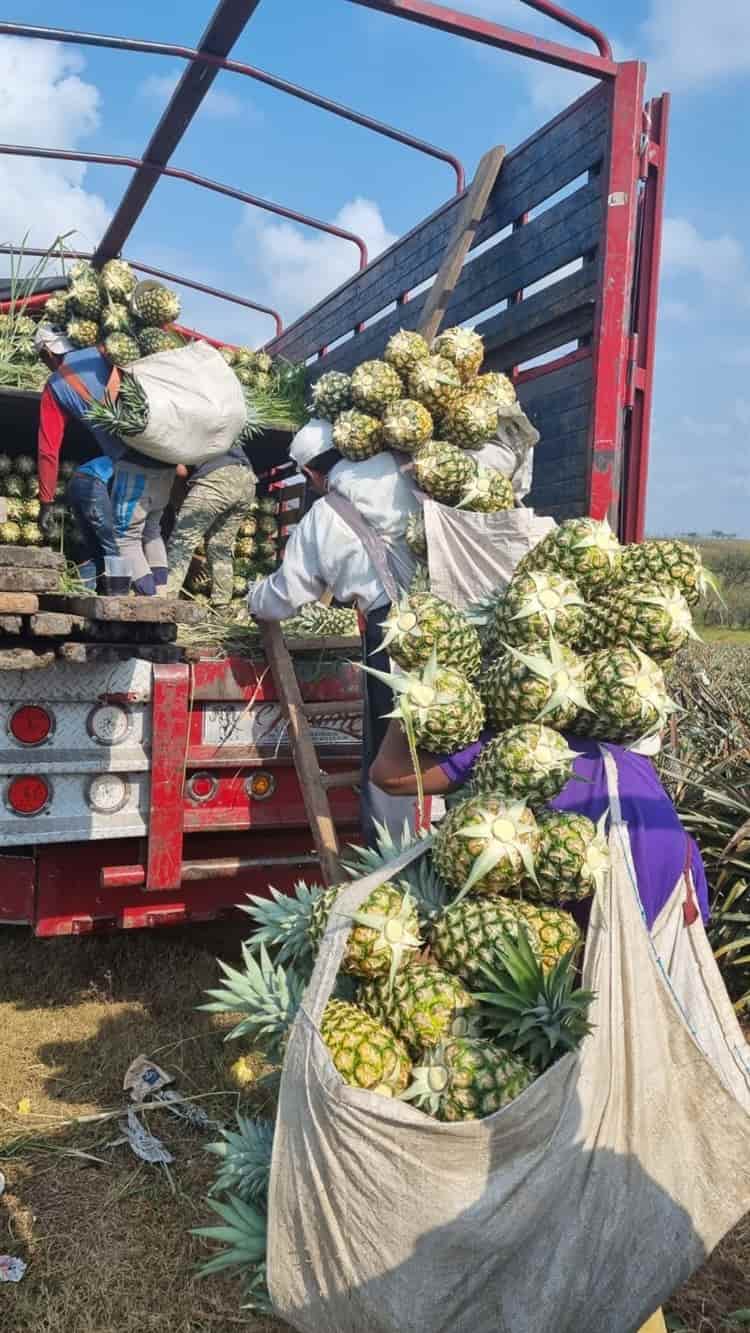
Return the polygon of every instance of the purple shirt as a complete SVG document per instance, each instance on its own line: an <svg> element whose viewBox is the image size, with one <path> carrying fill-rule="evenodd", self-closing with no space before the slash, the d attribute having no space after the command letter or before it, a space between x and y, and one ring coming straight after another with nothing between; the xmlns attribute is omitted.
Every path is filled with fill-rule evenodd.
<svg viewBox="0 0 750 1333"><path fill-rule="evenodd" d="M674 806L661 784L649 759L616 745L607 745L617 765L622 816L627 825L642 906L650 929L672 893L689 860L699 905L705 922L709 915L708 891L703 863L698 847L682 826ZM548 804L557 810L581 813L596 823L610 805L603 757L597 742L566 735L569 746L578 754L573 766L578 779L570 779L561 793ZM452 756L438 757L439 765L452 783L463 784L469 777L477 758L494 733L486 730L477 742Z"/></svg>

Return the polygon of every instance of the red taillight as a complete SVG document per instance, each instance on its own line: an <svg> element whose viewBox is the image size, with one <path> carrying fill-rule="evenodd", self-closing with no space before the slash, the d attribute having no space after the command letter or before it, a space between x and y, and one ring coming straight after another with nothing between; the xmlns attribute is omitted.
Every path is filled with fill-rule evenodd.
<svg viewBox="0 0 750 1333"><path fill-rule="evenodd" d="M18 815L33 816L42 812L48 804L50 797L50 786L45 778L37 776L17 776L10 781L6 790L6 802L10 809Z"/></svg>
<svg viewBox="0 0 750 1333"><path fill-rule="evenodd" d="M218 789L218 782L211 774L203 773L196 773L187 781L187 794L193 802L205 802L213 798Z"/></svg>
<svg viewBox="0 0 750 1333"><path fill-rule="evenodd" d="M25 705L16 709L9 719L9 730L14 739L21 744L29 746L39 745L49 737L53 728L53 718L47 710L39 706Z"/></svg>

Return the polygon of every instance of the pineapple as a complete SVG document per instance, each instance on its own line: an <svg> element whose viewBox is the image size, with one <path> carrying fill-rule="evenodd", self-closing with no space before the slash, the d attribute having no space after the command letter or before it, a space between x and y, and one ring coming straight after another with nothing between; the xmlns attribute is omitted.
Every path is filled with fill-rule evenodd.
<svg viewBox="0 0 750 1333"><path fill-rule="evenodd" d="M472 385L472 392L486 397L500 410L515 406L517 402L517 396L515 388L511 380L505 375L498 372L488 372L478 376Z"/></svg>
<svg viewBox="0 0 750 1333"><path fill-rule="evenodd" d="M333 422L339 414L352 407L352 390L351 379L347 374L331 371L322 375L313 386L311 393L313 415Z"/></svg>
<svg viewBox="0 0 750 1333"><path fill-rule="evenodd" d="M525 875L534 876L534 856L538 838L537 824L533 814L523 802L508 802L502 797L491 793L466 799L452 807L434 834L433 857L437 871L448 884L463 894L471 890L491 896L507 892L521 883Z"/></svg>
<svg viewBox="0 0 750 1333"><path fill-rule="evenodd" d="M36 523L32 522L24 522L21 527L21 543L30 546L37 546L43 544L43 537L40 529Z"/></svg>
<svg viewBox="0 0 750 1333"><path fill-rule="evenodd" d="M147 356L178 349L184 345L180 336L173 332L156 327L146 326L139 330L137 338L141 356Z"/></svg>
<svg viewBox="0 0 750 1333"><path fill-rule="evenodd" d="M520 570L556 570L574 579L585 596L597 596L604 589L617 582L621 571L622 549L607 522L588 518L568 519L551 532L518 565Z"/></svg>
<svg viewBox="0 0 750 1333"><path fill-rule="evenodd" d="M496 793L508 800L524 800L535 806L556 797L573 775L575 755L561 734L538 722L515 726L493 738L481 753L473 770L471 784L472 794Z"/></svg>
<svg viewBox="0 0 750 1333"><path fill-rule="evenodd" d="M15 473L24 478L32 477L36 472L36 464L34 459L31 455L25 454L20 454L15 459L13 463L13 469Z"/></svg>
<svg viewBox="0 0 750 1333"><path fill-rule="evenodd" d="M375 417L355 409L345 411L338 416L333 427L332 437L333 445L343 456L351 461L362 461L383 451L384 445L381 422Z"/></svg>
<svg viewBox="0 0 750 1333"><path fill-rule="evenodd" d="M355 914L341 967L342 972L365 978L384 976L391 979L406 960L407 951L420 948L418 915L410 895L395 884L386 882L372 892L359 912ZM258 927L249 945L254 950L264 946L277 949L277 962L297 965L310 962L317 952L342 886L337 885L325 890L316 885L311 889L303 882L297 882L294 898L269 888L270 898L248 895L249 906L243 908Z"/></svg>
<svg viewBox="0 0 750 1333"><path fill-rule="evenodd" d="M434 416L450 412L458 400L462 387L459 375L452 363L445 358L431 355L427 358L418 361L408 378L409 396L423 404Z"/></svg>
<svg viewBox="0 0 750 1333"><path fill-rule="evenodd" d="M76 316L85 321L98 321L102 307L102 297L98 282L82 278L73 282L69 290L69 306Z"/></svg>
<svg viewBox="0 0 750 1333"><path fill-rule="evenodd" d="M234 363L239 367L243 367L249 369L255 368L256 364L256 354L255 350L246 346L241 346L234 349L233 355Z"/></svg>
<svg viewBox="0 0 750 1333"><path fill-rule="evenodd" d="M99 324L94 320L75 318L69 321L66 327L67 336L77 349L97 345L99 338Z"/></svg>
<svg viewBox="0 0 750 1333"><path fill-rule="evenodd" d="M4 481L3 487L6 497L20 499L24 498L25 487L24 486L24 479L20 476L11 473Z"/></svg>
<svg viewBox="0 0 750 1333"><path fill-rule="evenodd" d="M351 392L354 405L359 410L372 416L381 417L388 405L403 397L403 383L395 370L384 361L372 360L361 363L354 371L351 378Z"/></svg>
<svg viewBox="0 0 750 1333"><path fill-rule="evenodd" d="M405 670L410 671L425 666L434 651L439 665L451 666L471 680L478 675L481 667L481 647L478 634L461 613L448 603L429 593L406 597L399 606L392 607L384 623L383 646L395 662Z"/></svg>
<svg viewBox="0 0 750 1333"><path fill-rule="evenodd" d="M258 521L254 516L250 516L242 522L239 531L240 538L248 538L256 535L258 528Z"/></svg>
<svg viewBox="0 0 750 1333"><path fill-rule="evenodd" d="M520 925L527 925L518 903L500 895L496 897L469 896L456 903L452 903L436 918L430 943L431 954L439 965L448 972L461 978L471 990L481 979L482 964L491 962L494 956L496 940L508 935L515 937Z"/></svg>
<svg viewBox="0 0 750 1333"><path fill-rule="evenodd" d="M481 1119L501 1110L518 1096L535 1080L535 1070L508 1051L482 1039L457 1037L443 1042L428 1054L427 1060L413 1070L413 1081L403 1096L404 1100L414 1101L417 1106L441 1121L452 1122Z"/></svg>
<svg viewBox="0 0 750 1333"><path fill-rule="evenodd" d="M277 515L279 507L277 502L271 495L266 495L257 500L257 510L259 514L270 515Z"/></svg>
<svg viewBox="0 0 750 1333"><path fill-rule="evenodd" d="M242 598L246 596L248 591L248 582L247 578L235 575L233 579L232 594L232 598Z"/></svg>
<svg viewBox="0 0 750 1333"><path fill-rule="evenodd" d="M25 516L25 509L26 501L15 498L8 498L6 501L6 507L7 519L14 523L17 523L23 520Z"/></svg>
<svg viewBox="0 0 750 1333"><path fill-rule="evenodd" d="M548 971L555 966L561 957L573 951L578 952L581 944L581 931L570 913L557 907L545 906L522 900L516 900L515 906L529 929L533 942L533 946L538 955L543 968ZM526 891L527 881L522 887L522 892Z"/></svg>
<svg viewBox="0 0 750 1333"><path fill-rule="evenodd" d="M106 354L115 365L126 365L140 358L141 352L139 342L127 333L110 333L105 340L104 347Z"/></svg>
<svg viewBox="0 0 750 1333"><path fill-rule="evenodd" d="M689 605L696 605L710 588L716 589L716 580L703 566L700 551L686 542L674 539L648 540L641 543L628 545L623 548L619 573L621 581L627 584L649 582L662 586L666 583L672 583L681 591Z"/></svg>
<svg viewBox="0 0 750 1333"><path fill-rule="evenodd" d="M278 518L273 515L261 513L257 521L257 532L262 535L267 536L272 536L278 534Z"/></svg>
<svg viewBox="0 0 750 1333"><path fill-rule="evenodd" d="M70 277L72 281L76 281L85 280L89 282L98 283L99 279L99 275L90 262L84 260L80 260L71 266L70 273Z"/></svg>
<svg viewBox="0 0 750 1333"><path fill-rule="evenodd" d="M580 813L552 811L540 821L537 853L535 862L536 883L530 882L523 887L528 899L549 903L575 901L590 897L603 887L609 868L610 859L608 842L604 834L605 815L599 826Z"/></svg>
<svg viewBox="0 0 750 1333"><path fill-rule="evenodd" d="M273 370L273 362L272 358L269 354L262 351L257 351L254 355L254 359L255 365L259 373L265 375L270 375Z"/></svg>
<svg viewBox="0 0 750 1333"><path fill-rule="evenodd" d="M242 559L250 559L253 555L255 551L255 541L249 537L240 537L235 544L235 554Z"/></svg>
<svg viewBox="0 0 750 1333"><path fill-rule="evenodd" d="M101 328L105 336L116 334L125 334L135 337L137 332L134 322L126 306L108 303L101 316Z"/></svg>
<svg viewBox="0 0 750 1333"><path fill-rule="evenodd" d="M64 327L69 317L70 311L69 293L67 289L52 293L45 302L43 319L56 328Z"/></svg>
<svg viewBox="0 0 750 1333"><path fill-rule="evenodd" d="M575 728L583 734L615 742L633 742L660 731L675 708L667 694L662 670L637 648L619 647L597 651L585 660L585 688L587 700L592 712L578 718Z"/></svg>
<svg viewBox="0 0 750 1333"><path fill-rule="evenodd" d="M255 548L257 555L262 559L269 561L275 561L278 556L278 544L277 540L269 536L259 538Z"/></svg>
<svg viewBox="0 0 750 1333"><path fill-rule="evenodd" d="M388 447L407 453L414 453L433 436L433 419L427 409L415 400L401 399L387 407L383 415L383 435L385 443Z"/></svg>
<svg viewBox="0 0 750 1333"><path fill-rule="evenodd" d="M462 673L452 668L439 666L434 651L421 673L405 673L394 675L366 667L361 668L389 685L396 698L393 716L398 716L415 746L433 753L454 753L477 740L484 724L484 711L477 691Z"/></svg>
<svg viewBox="0 0 750 1333"><path fill-rule="evenodd" d="M515 497L511 481L501 473L496 470L477 463L475 475L462 490L456 507L475 512L488 513L500 512L513 509L515 505Z"/></svg>
<svg viewBox="0 0 750 1333"><path fill-rule="evenodd" d="M444 1037L465 1034L471 1025L475 1001L458 979L432 964L412 962L396 974L392 987L386 978L378 978L367 981L360 988L359 1003L374 1018L392 1031L415 1053L436 1045Z"/></svg>
<svg viewBox="0 0 750 1333"><path fill-rule="evenodd" d="M507 646L520 647L548 642L551 633L559 642L572 646L580 639L584 623L584 601L576 584L564 575L548 572L529 571L515 574L496 610L492 630L496 642Z"/></svg>
<svg viewBox="0 0 750 1333"><path fill-rule="evenodd" d="M498 942L494 968L484 964L482 971L493 988L476 996L485 1004L484 1016L486 1027L500 1039L510 1043L512 1050L541 1073L563 1055L576 1049L592 1029L588 1019L589 1008L595 997L593 992L574 989L576 973L574 952L561 957L552 969L545 969L537 957L532 943L523 930L515 940L504 938Z"/></svg>
<svg viewBox="0 0 750 1333"><path fill-rule="evenodd" d="M137 280L133 271L129 264L121 259L110 259L103 265L100 275L101 286L113 302L126 302L136 287Z"/></svg>
<svg viewBox="0 0 750 1333"><path fill-rule="evenodd" d="M418 333L402 329L388 340L384 354L384 360L390 365L402 376L407 378L419 361L426 360L430 354L430 349L425 339Z"/></svg>
<svg viewBox="0 0 750 1333"><path fill-rule="evenodd" d="M21 543L21 528L18 522L9 520L0 524L0 544L5 545L15 545Z"/></svg>
<svg viewBox="0 0 750 1333"><path fill-rule="evenodd" d="M450 442L464 449L479 449L495 435L499 422L498 410L489 399L475 393L467 392L461 394L447 412L443 413L440 426L441 434Z"/></svg>
<svg viewBox="0 0 750 1333"><path fill-rule="evenodd" d="M472 330L457 326L448 329L438 336L433 345L433 353L446 359L454 365L463 383L474 380L481 367L484 354L484 345L482 337Z"/></svg>
<svg viewBox="0 0 750 1333"><path fill-rule="evenodd" d="M233 347L227 346L222 346L217 349L222 358L229 366L234 368L237 364L236 357L236 351Z"/></svg>
<svg viewBox="0 0 750 1333"><path fill-rule="evenodd" d="M424 445L414 456L414 477L419 488L436 500L448 504L456 504L476 474L477 465L474 459L456 446L445 442L433 440Z"/></svg>
<svg viewBox="0 0 750 1333"><path fill-rule="evenodd" d="M30 499L37 499L39 491L39 481L37 475L36 474L25 477L24 481L24 495Z"/></svg>
<svg viewBox="0 0 750 1333"><path fill-rule="evenodd" d="M247 945L242 945L243 970L238 970L220 962L224 986L208 992L211 1002L200 1007L208 1012L221 1013L231 1012L238 1016L239 1022L227 1035L227 1041L248 1034L260 1041L272 1059L279 1059L283 1052L288 1032L300 1006L304 990L303 982L292 972L271 963L265 948L261 948L259 961L255 959ZM407 1087L412 1063L405 1045L386 1027L377 1022L361 1008L346 1001L331 999L325 1007L320 1027L321 1036L338 1071L347 1084L395 1097Z"/></svg>
<svg viewBox="0 0 750 1333"><path fill-rule="evenodd" d="M428 554L427 541L424 517L421 511L412 514L408 517L405 533L405 540L412 554L418 559L426 561Z"/></svg>
<svg viewBox="0 0 750 1333"><path fill-rule="evenodd" d="M12 470L13 464L10 455L6 453L0 453L0 478L5 478Z"/></svg>
<svg viewBox="0 0 750 1333"><path fill-rule="evenodd" d="M158 328L177 319L180 312L180 300L175 292L152 280L137 282L130 298L130 310L142 324Z"/></svg>
<svg viewBox="0 0 750 1333"><path fill-rule="evenodd" d="M581 711L589 707L584 689L585 663L569 649L550 638L548 650L538 646L527 652L512 648L491 662L481 681L481 693L486 708L489 725L498 730L523 722L544 721L554 729L565 730L578 720Z"/></svg>
<svg viewBox="0 0 750 1333"><path fill-rule="evenodd" d="M635 583L623 588L618 596L613 593L611 602L592 603L578 646L590 651L622 645L631 645L639 648L655 661L665 661L679 651L691 639L698 639L686 599L675 584Z"/></svg>
<svg viewBox="0 0 750 1333"><path fill-rule="evenodd" d="M39 500L35 498L31 498L23 501L23 517L27 520L32 522L38 520L40 514L41 508Z"/></svg>

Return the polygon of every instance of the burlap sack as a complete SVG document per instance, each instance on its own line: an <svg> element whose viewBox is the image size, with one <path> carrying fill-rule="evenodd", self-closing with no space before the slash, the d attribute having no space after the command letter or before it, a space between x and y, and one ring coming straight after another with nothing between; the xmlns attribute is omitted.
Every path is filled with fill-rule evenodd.
<svg viewBox="0 0 750 1333"><path fill-rule="evenodd" d="M553 518L536 515L534 511L523 507L491 514L474 513L442 505L433 500L425 499L424 514L431 591L460 609L481 599L509 582L516 567L525 554L556 526Z"/></svg>
<svg viewBox="0 0 750 1333"><path fill-rule="evenodd" d="M242 387L233 372L215 348L202 341L195 341L182 348L145 357L128 366L128 373L133 375L145 391L149 407L149 422L143 433L129 438L128 443L142 454L166 463L199 465L227 451L241 433L246 421L246 408Z"/></svg>

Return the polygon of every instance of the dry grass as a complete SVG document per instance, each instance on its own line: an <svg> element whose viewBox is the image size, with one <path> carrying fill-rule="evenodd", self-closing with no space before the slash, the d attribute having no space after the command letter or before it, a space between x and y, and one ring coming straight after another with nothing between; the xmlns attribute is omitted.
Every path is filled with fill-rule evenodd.
<svg viewBox="0 0 750 1333"><path fill-rule="evenodd" d="M181 1092L197 1097L210 1114L230 1120L238 1099L227 1070L239 1050L221 1044L222 1021L194 1011L204 989L216 981L215 955L231 960L240 939L236 929L204 927L190 931L133 933L110 937L42 942L20 933L0 932L0 1030L2 1037L0 1096L0 1164L9 1184L0 1204L0 1251L22 1255L31 1264L22 1283L2 1288L2 1333L193 1333L281 1333L283 1325L239 1312L239 1282L223 1276L196 1281L192 1271L203 1249L187 1232L208 1217L203 1199L212 1175L212 1159L203 1151L208 1137L186 1129L163 1109L149 1114L150 1125L175 1155L171 1186L161 1168L140 1164L127 1147L108 1147L118 1133L116 1121L72 1126L65 1121L122 1106L122 1075L133 1057L145 1052L177 1076ZM686 1333L730 1333L730 1313L750 1306L750 1216L724 1242L705 1269L674 1299L669 1316ZM16 1111L24 1097L31 1103L28 1115ZM100 1165L74 1153L86 1152L103 1159Z"/></svg>

